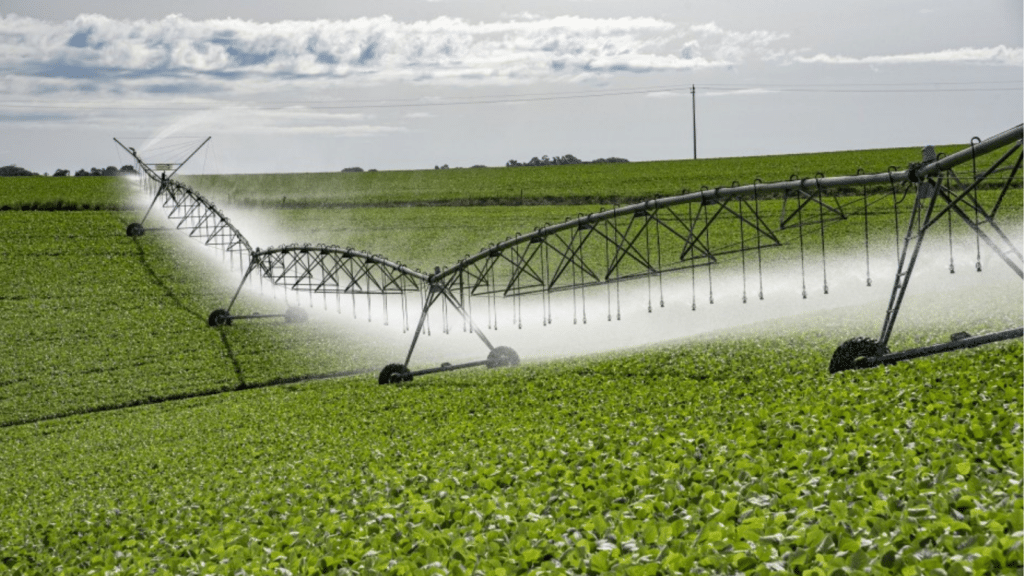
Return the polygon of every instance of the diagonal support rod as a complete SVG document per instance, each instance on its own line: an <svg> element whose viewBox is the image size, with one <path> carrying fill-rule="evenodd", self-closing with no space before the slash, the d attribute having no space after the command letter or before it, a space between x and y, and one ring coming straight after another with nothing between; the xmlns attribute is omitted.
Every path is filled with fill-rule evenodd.
<svg viewBox="0 0 1024 576"><path fill-rule="evenodd" d="M446 283L432 282L428 291L413 338L403 365L408 366L427 318L430 309L438 300L443 299L447 301L459 312L470 327L472 332L477 335L489 350L494 350L494 347L466 311L462 304L455 298L451 291L450 285Z"/></svg>

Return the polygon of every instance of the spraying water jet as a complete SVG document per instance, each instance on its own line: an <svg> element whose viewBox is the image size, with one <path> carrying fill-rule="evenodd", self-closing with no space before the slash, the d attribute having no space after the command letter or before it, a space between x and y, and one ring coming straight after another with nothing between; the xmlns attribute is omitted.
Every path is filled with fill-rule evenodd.
<svg viewBox="0 0 1024 576"><path fill-rule="evenodd" d="M497 300L512 302L513 324L522 327L523 298L540 296L545 327L552 321L551 295L571 292L575 322L578 301L586 324L587 297L605 303L608 321L622 319L622 284L646 282L648 311L664 306L664 276L689 270L696 310L696 271L707 270L708 304L715 303L713 271L736 265L742 270L743 300L746 304L747 253L755 252L758 262L758 300L764 300L764 265L775 260L770 251L798 245L802 299L808 299L808 260L820 259L822 295L830 294L828 245L833 228L863 217L866 284L871 287L871 262L868 248L870 215L893 217L896 234L897 270L879 338L857 336L837 346L828 368L830 372L869 367L1021 337L1024 327L972 336L960 330L951 341L894 352L889 349L890 339L926 234L946 216L952 245L953 216L972 230L979 247L976 269L981 272L980 244L985 243L1022 280L1022 253L996 220L1010 187L1020 187L1022 125L1017 126L941 159L927 146L919 163L882 173L827 177L819 172L812 178L793 177L784 181L729 186L672 195L569 219L505 239L430 275L368 252L334 246L298 244L255 250L215 207L189 187L158 175L127 147L151 181L159 183L150 208L161 198L170 218L191 235L238 256L245 274L228 307L210 313L210 326L230 325L233 320L288 317L289 312L275 315L232 315L231 309L247 279L254 275L291 291L353 298L366 298L368 318L374 297L381 301L386 323L389 297L400 299L403 329L410 327L410 299L419 296L420 312L404 362L385 365L377 380L382 384L410 381L415 376L479 366L494 368L519 364L519 355L509 347L493 345L473 318L473 300L485 300L489 328L498 326ZM420 335L431 333L430 314L440 304L443 332L449 332L451 312L489 349L487 359L416 370L409 369ZM982 174L977 172L977 157L1006 149ZM969 162L974 169L970 177L956 170ZM820 255L807 246L820 240ZM900 212L910 212L901 228Z"/></svg>

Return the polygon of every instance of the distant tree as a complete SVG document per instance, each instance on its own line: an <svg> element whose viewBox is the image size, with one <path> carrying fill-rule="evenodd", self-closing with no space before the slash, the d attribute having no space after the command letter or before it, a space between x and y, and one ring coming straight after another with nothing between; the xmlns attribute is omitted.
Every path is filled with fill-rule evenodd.
<svg viewBox="0 0 1024 576"><path fill-rule="evenodd" d="M75 172L74 176L77 177L89 176L92 174L91 173L83 169L79 169L79 170Z"/></svg>
<svg viewBox="0 0 1024 576"><path fill-rule="evenodd" d="M53 177L65 177L70 176L70 171L65 169L58 169L53 173Z"/></svg>
<svg viewBox="0 0 1024 576"><path fill-rule="evenodd" d="M348 167L350 168L345 168L340 171L342 172L364 172L364 170L360 167Z"/></svg>
<svg viewBox="0 0 1024 576"><path fill-rule="evenodd" d="M109 166L103 169L94 167L92 167L88 175L95 176L116 176L118 173L118 169L114 166Z"/></svg>
<svg viewBox="0 0 1024 576"><path fill-rule="evenodd" d="M125 166L120 167L119 172L125 174L137 174L137 172L133 165L125 165Z"/></svg>
<svg viewBox="0 0 1024 576"><path fill-rule="evenodd" d="M628 162L626 159L613 157L607 158L601 158L588 162L583 161L571 154L563 156L548 157L547 154L539 158L533 157L528 163L522 163L516 160L510 160L506 163L506 167L539 166L566 165L585 164L598 164Z"/></svg>
<svg viewBox="0 0 1024 576"><path fill-rule="evenodd" d="M37 176L37 174L25 169L15 165L7 165L9 166L0 167L0 176Z"/></svg>

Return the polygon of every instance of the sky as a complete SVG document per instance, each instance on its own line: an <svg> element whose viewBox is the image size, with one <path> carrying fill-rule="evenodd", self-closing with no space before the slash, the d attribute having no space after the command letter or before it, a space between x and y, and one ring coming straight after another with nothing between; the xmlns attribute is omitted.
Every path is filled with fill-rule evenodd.
<svg viewBox="0 0 1024 576"><path fill-rule="evenodd" d="M135 148L149 162L180 162L208 136L210 141L181 171L186 174L340 171L344 168L395 170L504 165L507 161L570 154L584 160L615 156L640 161L742 156L963 143L1019 125L1024 117L1024 17L1020 0L884 0L739 2L735 0L386 0L340 2L247 0L127 3L117 0L1 0L0 5L0 165L14 164L39 173L132 163L113 138Z"/></svg>

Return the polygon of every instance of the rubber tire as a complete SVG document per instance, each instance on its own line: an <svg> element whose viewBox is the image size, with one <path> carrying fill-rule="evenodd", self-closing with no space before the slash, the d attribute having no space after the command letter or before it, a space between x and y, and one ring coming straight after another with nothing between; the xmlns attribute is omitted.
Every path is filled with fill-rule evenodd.
<svg viewBox="0 0 1024 576"><path fill-rule="evenodd" d="M143 236L145 233L145 229L143 225L139 223L132 223L127 226L126 232L128 237L134 238Z"/></svg>
<svg viewBox="0 0 1024 576"><path fill-rule="evenodd" d="M517 366L520 362L519 356L512 348L505 346L500 346L491 350L487 358L487 367L491 369L502 367L510 367Z"/></svg>
<svg viewBox="0 0 1024 576"><path fill-rule="evenodd" d="M308 314L305 309L296 307L291 307L286 310L284 317L286 323L305 323L308 319Z"/></svg>
<svg viewBox="0 0 1024 576"><path fill-rule="evenodd" d="M229 326L233 325L230 313L226 310L222 309L212 311L208 318L208 324L210 327Z"/></svg>
<svg viewBox="0 0 1024 576"><path fill-rule="evenodd" d="M385 366L379 374L378 383L382 385L389 384L395 384L412 381L412 375L408 368L402 364L395 363Z"/></svg>
<svg viewBox="0 0 1024 576"><path fill-rule="evenodd" d="M880 355L888 354L889 350L886 346L879 350L877 340L864 337L856 337L842 343L835 351L829 365L829 373L833 374L845 370L870 367L876 364L870 360Z"/></svg>

